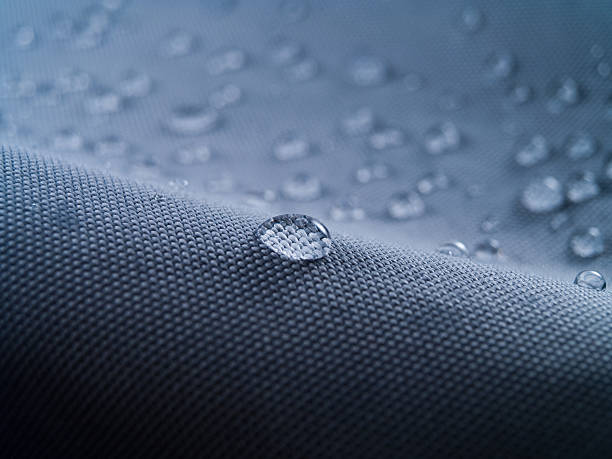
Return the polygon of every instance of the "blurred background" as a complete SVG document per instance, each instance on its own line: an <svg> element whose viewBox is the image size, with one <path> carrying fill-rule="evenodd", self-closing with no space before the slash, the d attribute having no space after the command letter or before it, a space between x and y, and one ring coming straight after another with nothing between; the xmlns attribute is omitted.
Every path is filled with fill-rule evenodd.
<svg viewBox="0 0 612 459"><path fill-rule="evenodd" d="M170 2L159 0L3 0L0 6L0 144L161 187L170 192L268 215L299 211L320 218L331 231L432 252L447 241L462 241L476 260L570 281L580 269L596 269L609 279L612 275L612 10L611 2L456 1L190 0Z"/></svg>

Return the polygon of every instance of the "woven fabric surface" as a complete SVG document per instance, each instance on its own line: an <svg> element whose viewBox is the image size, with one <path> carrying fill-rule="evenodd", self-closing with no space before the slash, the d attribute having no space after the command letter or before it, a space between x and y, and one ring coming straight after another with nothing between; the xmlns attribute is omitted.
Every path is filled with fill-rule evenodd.
<svg viewBox="0 0 612 459"><path fill-rule="evenodd" d="M29 154L4 149L0 161L0 447L4 456L76 456L277 457L604 457L612 455L612 294L457 259L399 249L334 234L333 253L315 263L285 261L260 244L254 233L262 218L174 197L116 179L93 174Z"/></svg>

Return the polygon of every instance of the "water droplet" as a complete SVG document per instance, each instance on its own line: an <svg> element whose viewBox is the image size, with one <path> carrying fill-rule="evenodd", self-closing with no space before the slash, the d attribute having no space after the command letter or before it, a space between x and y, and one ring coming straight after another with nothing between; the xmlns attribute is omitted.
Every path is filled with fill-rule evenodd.
<svg viewBox="0 0 612 459"><path fill-rule="evenodd" d="M363 107L348 115L342 120L342 129L345 134L349 136L361 136L366 135L372 132L375 126L375 116L371 108Z"/></svg>
<svg viewBox="0 0 612 459"><path fill-rule="evenodd" d="M320 180L315 176L305 173L298 173L285 181L282 187L282 192L285 198L295 201L312 201L321 197L323 190Z"/></svg>
<svg viewBox="0 0 612 459"><path fill-rule="evenodd" d="M53 139L53 148L57 151L68 151L72 152L80 150L83 146L84 142L82 136L77 133L74 129L70 128L63 128L56 133Z"/></svg>
<svg viewBox="0 0 612 459"><path fill-rule="evenodd" d="M280 15L285 22L290 23L295 23L300 22L304 20L308 17L310 10L310 6L306 0L282 0L279 5L279 11Z"/></svg>
<svg viewBox="0 0 612 459"><path fill-rule="evenodd" d="M168 188L173 192L181 192L185 191L188 187L189 185L189 181L185 179L180 179L176 178L168 181Z"/></svg>
<svg viewBox="0 0 612 459"><path fill-rule="evenodd" d="M360 183L365 184L375 180L382 180L388 178L390 174L389 166L383 163L375 162L371 162L363 165L356 170L355 175L356 180Z"/></svg>
<svg viewBox="0 0 612 459"><path fill-rule="evenodd" d="M283 38L276 38L271 44L269 51L269 58L273 65L282 67L296 63L304 57L305 52L303 46L293 41Z"/></svg>
<svg viewBox="0 0 612 459"><path fill-rule="evenodd" d="M589 171L584 171L571 177L567 184L567 197L569 201L575 204L587 201L599 195L600 191L600 188L597 182L595 174Z"/></svg>
<svg viewBox="0 0 612 459"><path fill-rule="evenodd" d="M215 76L231 72L235 72L242 69L246 65L247 57L246 53L239 49L231 49L219 52L209 57L206 66L209 74Z"/></svg>
<svg viewBox="0 0 612 459"><path fill-rule="evenodd" d="M242 98L242 90L238 87L232 84L227 84L212 92L209 96L209 102L211 106L219 110L238 104Z"/></svg>
<svg viewBox="0 0 612 459"><path fill-rule="evenodd" d="M398 220L402 220L416 218L421 216L425 213L426 209L425 203L419 194L413 191L406 192L399 192L392 195L387 204L387 211L389 216L393 219Z"/></svg>
<svg viewBox="0 0 612 459"><path fill-rule="evenodd" d="M124 156L128 151L130 147L128 143L118 136L113 134L106 136L99 140L94 144L94 153L99 156L104 157L115 157Z"/></svg>
<svg viewBox="0 0 612 459"><path fill-rule="evenodd" d="M415 73L409 73L404 76L403 81L405 88L410 92L415 92L419 90L423 87L425 83L425 79L422 75Z"/></svg>
<svg viewBox="0 0 612 459"><path fill-rule="evenodd" d="M193 53L199 45L199 41L197 37L190 33L183 30L173 30L162 39L160 46L160 53L163 57L170 58L182 57Z"/></svg>
<svg viewBox="0 0 612 459"><path fill-rule="evenodd" d="M447 189L450 185L450 180L448 176L442 171L435 171L437 172L430 173L418 180L417 185L417 189L420 194L427 195L433 193L439 190L443 190Z"/></svg>
<svg viewBox="0 0 612 459"><path fill-rule="evenodd" d="M551 212L560 208L564 202L564 197L563 188L560 182L554 177L548 176L536 180L529 183L522 193L521 202L526 209L533 213L544 213Z"/></svg>
<svg viewBox="0 0 612 459"><path fill-rule="evenodd" d="M585 230L582 230L574 234L570 239L570 248L575 255L581 258L593 258L601 255L604 251L605 247L603 234L601 232L597 227L590 227Z"/></svg>
<svg viewBox="0 0 612 459"><path fill-rule="evenodd" d="M366 215L365 211L358 203L355 197L350 197L333 204L329 211L330 218L335 221L359 221L365 219Z"/></svg>
<svg viewBox="0 0 612 459"><path fill-rule="evenodd" d="M551 218L550 223L550 225L551 231L555 232L562 228L564 226L569 223L570 219L569 215L565 212L559 212Z"/></svg>
<svg viewBox="0 0 612 459"><path fill-rule="evenodd" d="M91 89L84 102L87 112L93 115L102 115L111 114L119 111L121 107L121 97L114 91L105 87L99 86Z"/></svg>
<svg viewBox="0 0 612 459"><path fill-rule="evenodd" d="M578 286L595 290L599 291L603 291L606 287L606 282L602 274L596 271L588 270L579 272L574 280L574 284L578 285Z"/></svg>
<svg viewBox="0 0 612 459"><path fill-rule="evenodd" d="M491 233L496 232L499 228L501 221L494 215L487 215L483 220L480 225L480 230L484 233Z"/></svg>
<svg viewBox="0 0 612 459"><path fill-rule="evenodd" d="M55 84L59 91L65 94L82 92L87 90L90 86L92 78L89 74L78 69L69 68L63 70L56 80Z"/></svg>
<svg viewBox="0 0 612 459"><path fill-rule="evenodd" d="M260 241L273 251L282 257L291 260L318 260L329 254L332 248L332 243L329 231L320 221L307 215L293 214L287 214L274 217L263 222L257 229L257 235Z"/></svg>
<svg viewBox="0 0 612 459"><path fill-rule="evenodd" d="M445 243L438 247L437 252L446 255L454 257L464 257L466 258L470 256L469 250L467 248L462 242L458 241L449 242Z"/></svg>
<svg viewBox="0 0 612 459"><path fill-rule="evenodd" d="M274 144L273 149L273 153L276 158L281 161L286 161L300 159L304 158L312 154L312 147L309 141L299 136L293 132L289 132L282 135Z"/></svg>
<svg viewBox="0 0 612 459"><path fill-rule="evenodd" d="M531 167L548 159L551 153L551 146L544 136L540 135L536 135L531 138L531 140L516 153L515 159L520 166L527 167Z"/></svg>
<svg viewBox="0 0 612 459"><path fill-rule="evenodd" d="M591 56L596 59L600 59L604 56L605 52L604 48L600 45L599 44L595 44L591 46L590 52Z"/></svg>
<svg viewBox="0 0 612 459"><path fill-rule="evenodd" d="M313 79L319 72L319 64L314 58L306 57L296 63L289 66L285 69L285 75L288 80L296 82L305 82Z"/></svg>
<svg viewBox="0 0 612 459"><path fill-rule="evenodd" d="M489 55L485 61L485 78L492 80L502 80L511 76L514 72L516 68L516 62L514 56L507 52L494 52Z"/></svg>
<svg viewBox="0 0 612 459"><path fill-rule="evenodd" d="M79 21L75 24L73 40L74 47L78 49L92 49L98 47L102 44L105 37L111 25L111 19L109 11L97 5L93 5L84 11Z"/></svg>
<svg viewBox="0 0 612 459"><path fill-rule="evenodd" d="M386 82L389 72L387 65L382 59L376 56L368 55L363 55L353 59L349 64L348 71L350 80L357 86L367 87L378 86Z"/></svg>
<svg viewBox="0 0 612 459"><path fill-rule="evenodd" d="M558 102L559 106L559 110L566 106L571 106L577 104L581 98L581 89L578 83L571 77L565 76L554 80L549 84L548 91L553 105Z"/></svg>
<svg viewBox="0 0 612 459"><path fill-rule="evenodd" d="M14 35L14 43L17 48L21 50L26 50L31 48L35 45L36 35L34 28L30 25L22 25L17 28Z"/></svg>
<svg viewBox="0 0 612 459"><path fill-rule="evenodd" d="M434 125L426 131L424 141L427 152L433 155L437 155L455 150L460 146L461 138L460 132L454 123L449 121Z"/></svg>
<svg viewBox="0 0 612 459"><path fill-rule="evenodd" d="M261 191L258 190L246 192L243 200L244 204L252 208L260 209L265 208L269 208L271 203L277 200L277 194L274 190L266 189Z"/></svg>
<svg viewBox="0 0 612 459"><path fill-rule="evenodd" d="M145 73L131 69L124 73L119 84L119 93L126 98L138 98L146 96L150 93L153 84L151 78Z"/></svg>
<svg viewBox="0 0 612 459"><path fill-rule="evenodd" d="M530 101L533 97L534 91L530 86L518 84L511 87L508 94L508 97L511 103L515 105L523 105Z"/></svg>
<svg viewBox="0 0 612 459"><path fill-rule="evenodd" d="M202 134L211 130L216 126L219 120L219 116L217 111L209 107L202 105L197 105L183 104L175 107L166 123L168 129L172 132L178 135L197 135Z"/></svg>
<svg viewBox="0 0 612 459"><path fill-rule="evenodd" d="M212 154L211 148L207 145L203 144L194 144L179 148L176 153L176 161L180 164L186 166L191 166L206 163L211 158Z"/></svg>
<svg viewBox="0 0 612 459"><path fill-rule="evenodd" d="M495 239L487 239L477 244L474 249L474 254L477 259L481 261L488 262L492 262L498 260L502 258L502 253L501 248L499 242Z"/></svg>
<svg viewBox="0 0 612 459"><path fill-rule="evenodd" d="M368 142L371 147L376 150L382 150L401 147L405 141L405 135L401 130L390 127L384 127L374 131L368 138Z"/></svg>
<svg viewBox="0 0 612 459"><path fill-rule="evenodd" d="M581 160L588 159L596 153L597 149L597 142L595 138L586 132L577 132L569 137L566 142L566 153L569 158L573 160Z"/></svg>
<svg viewBox="0 0 612 459"><path fill-rule="evenodd" d="M600 62L599 62L596 69L600 77L604 78L604 79L609 77L612 72L612 68L610 64L610 63L604 61Z"/></svg>

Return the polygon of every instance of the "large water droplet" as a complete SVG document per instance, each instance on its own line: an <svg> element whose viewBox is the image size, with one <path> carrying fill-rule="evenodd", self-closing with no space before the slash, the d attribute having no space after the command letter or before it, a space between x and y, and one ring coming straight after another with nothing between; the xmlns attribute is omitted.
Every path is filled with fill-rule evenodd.
<svg viewBox="0 0 612 459"><path fill-rule="evenodd" d="M371 147L376 150L382 150L401 147L405 141L405 136L403 132L397 128L385 127L376 130L368 137L368 142Z"/></svg>
<svg viewBox="0 0 612 459"><path fill-rule="evenodd" d="M369 55L363 55L353 59L349 64L348 71L350 80L356 85L364 87L378 86L386 82L389 71L386 63L380 57Z"/></svg>
<svg viewBox="0 0 612 459"><path fill-rule="evenodd" d="M212 92L209 96L209 102L211 106L219 110L238 104L242 98L242 90L238 87L232 84L227 84Z"/></svg>
<svg viewBox="0 0 612 459"><path fill-rule="evenodd" d="M348 115L342 120L342 129L345 134L349 136L360 136L369 134L374 129L375 123L375 116L371 108L363 107Z"/></svg>
<svg viewBox="0 0 612 459"><path fill-rule="evenodd" d="M426 207L425 203L419 194L413 191L409 191L407 192L399 192L392 195L387 204L387 211L389 216L393 219L398 220L402 220L420 217L425 213Z"/></svg>
<svg viewBox="0 0 612 459"><path fill-rule="evenodd" d="M183 30L173 30L162 39L160 46L160 53L163 57L172 58L186 56L194 52L197 48L199 44L199 40L195 35Z"/></svg>
<svg viewBox="0 0 612 459"><path fill-rule="evenodd" d="M332 244L329 231L320 221L307 215L293 214L286 214L274 217L262 223L257 230L257 235L263 244L282 257L291 260L315 260L323 258L331 252Z"/></svg>
<svg viewBox="0 0 612 459"><path fill-rule="evenodd" d="M604 252L605 246L603 234L601 232L597 227L590 227L585 230L580 231L574 234L570 239L570 248L575 255L581 258L593 258L599 256Z"/></svg>
<svg viewBox="0 0 612 459"><path fill-rule="evenodd" d="M560 182L555 177L547 176L531 182L524 190L521 198L521 202L526 209L534 213L544 213L553 211L558 209L563 205L564 199L563 188Z"/></svg>
<svg viewBox="0 0 612 459"><path fill-rule="evenodd" d="M320 180L315 176L305 173L298 173L283 183L282 190L283 195L288 199L296 201L310 201L318 199L321 195L323 190Z"/></svg>
<svg viewBox="0 0 612 459"><path fill-rule="evenodd" d="M578 286L595 290L600 291L604 290L606 287L606 282L602 274L596 271L588 270L579 272L574 280L574 284L578 285Z"/></svg>
<svg viewBox="0 0 612 459"><path fill-rule="evenodd" d="M143 97L149 94L152 88L152 80L146 73L131 69L124 73L119 83L119 92L123 97L130 98L138 98Z"/></svg>
<svg viewBox="0 0 612 459"><path fill-rule="evenodd" d="M427 152L433 155L437 155L455 150L459 147L461 140L461 136L459 131L455 124L449 121L437 124L431 127L426 131L424 141Z"/></svg>
<svg viewBox="0 0 612 459"><path fill-rule="evenodd" d="M212 130L216 125L219 120L219 116L217 111L209 107L202 105L191 105L188 104L175 107L166 123L169 130L174 133L180 135L198 135Z"/></svg>
<svg viewBox="0 0 612 459"><path fill-rule="evenodd" d="M246 53L242 50L238 49L230 49L215 54L208 59L206 66L209 74L214 76L237 71L242 69L246 65L247 57Z"/></svg>
<svg viewBox="0 0 612 459"><path fill-rule="evenodd" d="M273 149L273 153L276 158L281 161L295 160L304 158L308 156L312 153L312 147L309 141L293 132L289 132L282 135L274 144Z"/></svg>
<svg viewBox="0 0 612 459"><path fill-rule="evenodd" d="M596 153L597 149L597 142L595 138L586 132L577 132L569 137L566 142L566 153L569 158L573 160L581 160L588 159Z"/></svg>
<svg viewBox="0 0 612 459"><path fill-rule="evenodd" d="M595 174L589 171L585 171L571 177L567 184L567 197L569 201L575 204L587 201L599 195L600 191L600 188L597 182Z"/></svg>
<svg viewBox="0 0 612 459"><path fill-rule="evenodd" d="M531 167L548 159L551 153L551 146L544 136L535 134L527 144L520 148L515 157L517 163L524 167Z"/></svg>
<svg viewBox="0 0 612 459"><path fill-rule="evenodd" d="M449 242L445 243L438 247L437 252L446 255L454 257L469 257L470 255L469 251L466 246L462 242L458 241Z"/></svg>
<svg viewBox="0 0 612 459"><path fill-rule="evenodd" d="M84 102L86 110L93 115L106 115L118 112L121 108L121 96L109 88L99 86L92 88Z"/></svg>

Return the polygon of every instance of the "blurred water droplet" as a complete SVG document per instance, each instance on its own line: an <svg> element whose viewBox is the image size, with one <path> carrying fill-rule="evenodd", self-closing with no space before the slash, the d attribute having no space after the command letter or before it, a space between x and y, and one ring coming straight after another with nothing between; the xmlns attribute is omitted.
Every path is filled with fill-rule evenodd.
<svg viewBox="0 0 612 459"><path fill-rule="evenodd" d="M474 248L474 252L475 258L481 261L488 262L492 262L501 260L503 258L501 248L499 242L495 239L488 239L478 243Z"/></svg>
<svg viewBox="0 0 612 459"><path fill-rule="evenodd" d="M388 178L390 174L389 166L383 163L375 162L370 162L361 166L356 170L355 175L356 180L360 183L365 184L375 180L382 180Z"/></svg>
<svg viewBox="0 0 612 459"><path fill-rule="evenodd" d="M202 105L183 104L175 107L172 111L166 123L167 128L173 133L179 135L197 135L202 134L211 130L216 126L219 120L219 116L217 111L209 107Z"/></svg>
<svg viewBox="0 0 612 459"><path fill-rule="evenodd" d="M420 194L427 195L436 192L436 191L448 189L450 185L450 179L444 172L440 171L435 171L437 172L430 173L426 175L417 181L417 189Z"/></svg>
<svg viewBox="0 0 612 459"><path fill-rule="evenodd" d="M588 159L596 153L597 149L597 142L595 138L586 132L577 132L569 137L566 142L566 153L569 158L573 160L581 160Z"/></svg>
<svg viewBox="0 0 612 459"><path fill-rule="evenodd" d="M382 150L400 147L404 145L405 139L404 133L398 129L390 127L384 127L374 131L368 138L368 142L371 147L376 150Z"/></svg>
<svg viewBox="0 0 612 459"><path fill-rule="evenodd" d="M117 11L121 9L125 4L127 0L102 0L101 3L103 7L110 11Z"/></svg>
<svg viewBox="0 0 612 459"><path fill-rule="evenodd" d="M375 116L372 110L367 107L362 107L344 117L341 123L342 129L345 134L349 136L360 136L369 134L374 129L375 123Z"/></svg>
<svg viewBox="0 0 612 459"><path fill-rule="evenodd" d="M567 197L569 201L575 204L587 201L599 195L600 191L600 188L597 182L595 174L589 171L585 171L574 175L568 180L567 187Z"/></svg>
<svg viewBox="0 0 612 459"><path fill-rule="evenodd" d="M458 241L449 242L445 243L438 247L437 252L446 255L454 257L461 257L466 258L470 256L469 250L467 248L462 242Z"/></svg>
<svg viewBox="0 0 612 459"><path fill-rule="evenodd" d="M257 236L262 243L279 255L284 258L297 261L304 260L317 260L323 258L331 252L332 244L330 233L324 225L316 219L306 215L294 214L287 214L274 217L262 223L257 230Z"/></svg>
<svg viewBox="0 0 612 459"><path fill-rule="evenodd" d="M565 76L563 77L552 80L548 86L548 90L552 104L549 108L555 108L554 103L558 103L561 110L565 107L574 105L580 102L581 98L581 89L577 81L570 77Z"/></svg>
<svg viewBox="0 0 612 459"><path fill-rule="evenodd" d="M527 167L531 167L548 159L551 153L551 146L544 136L535 134L527 144L520 148L515 157L516 161L520 166Z"/></svg>
<svg viewBox="0 0 612 459"><path fill-rule="evenodd" d="M211 148L205 144L194 144L190 145L184 146L177 150L175 157L178 163L185 166L192 166L206 163L211 158L212 154Z"/></svg>
<svg viewBox="0 0 612 459"><path fill-rule="evenodd" d="M189 181L185 179L183 179L176 178L168 181L168 188L173 192L184 192L189 186Z"/></svg>
<svg viewBox="0 0 612 459"><path fill-rule="evenodd" d="M425 203L419 194L413 191L409 191L407 192L399 192L392 195L387 204L387 212L390 217L395 220L403 220L415 218L422 216L426 212L426 207Z"/></svg>
<svg viewBox="0 0 612 459"><path fill-rule="evenodd" d="M273 153L276 159L283 161L295 160L304 158L312 154L312 147L309 141L293 132L287 132L275 141L273 148Z"/></svg>
<svg viewBox="0 0 612 459"><path fill-rule="evenodd" d="M494 215L486 215L480 225L480 230L484 233L492 233L498 231L501 223L499 219Z"/></svg>
<svg viewBox="0 0 612 459"><path fill-rule="evenodd" d="M516 62L514 56L507 52L501 51L490 53L485 62L485 78L492 80L502 80L511 76L514 72L516 68Z"/></svg>
<svg viewBox="0 0 612 459"><path fill-rule="evenodd" d="M606 287L606 282L602 274L596 271L589 270L585 270L578 273L573 283L579 286L599 291L603 291Z"/></svg>
<svg viewBox="0 0 612 459"><path fill-rule="evenodd" d="M295 201L312 201L321 197L323 190L322 185L318 177L305 173L298 173L284 182L282 188L282 193L285 198Z"/></svg>
<svg viewBox="0 0 612 459"><path fill-rule="evenodd" d="M186 56L192 54L199 47L199 40L195 35L183 30L173 30L166 35L161 41L159 50L162 56L168 58L173 58Z"/></svg>
<svg viewBox="0 0 612 459"><path fill-rule="evenodd" d="M569 215L565 212L559 212L551 218L550 223L550 225L551 231L556 232L569 223L570 219Z"/></svg>
<svg viewBox="0 0 612 459"><path fill-rule="evenodd" d="M461 139L461 135L458 129L454 123L449 121L447 122L439 123L432 126L425 132L424 141L427 152L433 155L437 155L455 150L460 147Z"/></svg>
<svg viewBox="0 0 612 459"><path fill-rule="evenodd" d="M97 5L93 5L84 10L80 18L75 25L73 37L73 44L75 48L83 50L88 49L92 49L101 46L108 31L111 25L111 17L109 11Z"/></svg>
<svg viewBox="0 0 612 459"><path fill-rule="evenodd" d="M121 107L121 97L114 91L105 87L99 86L91 89L88 94L84 102L86 111L92 115L100 115L111 114L119 111Z"/></svg>
<svg viewBox="0 0 612 459"><path fill-rule="evenodd" d="M115 157L124 156L128 151L130 147L128 143L117 135L112 134L99 139L94 145L94 152L97 156L106 157Z"/></svg>
<svg viewBox="0 0 612 459"><path fill-rule="evenodd" d="M533 213L547 213L558 209L563 205L564 201L563 187L557 179L551 176L547 176L533 181L529 183L522 193L521 202L526 209Z"/></svg>
<svg viewBox="0 0 612 459"><path fill-rule="evenodd" d="M305 52L303 46L296 42L283 38L276 38L271 44L268 51L270 61L273 65L282 67L296 63L304 57Z"/></svg>
<svg viewBox="0 0 612 459"><path fill-rule="evenodd" d="M593 258L599 256L604 252L605 246L603 234L601 232L597 227L590 227L585 230L582 230L574 234L570 239L570 248L575 255L581 258Z"/></svg>
<svg viewBox="0 0 612 459"><path fill-rule="evenodd" d="M231 72L235 72L242 69L246 65L247 59L247 55L243 50L237 49L229 49L217 53L209 57L206 64L206 67L209 74L215 76Z"/></svg>
<svg viewBox="0 0 612 459"><path fill-rule="evenodd" d="M209 96L209 102L211 106L219 110L238 104L242 98L242 91L239 87L232 84L227 84L213 91Z"/></svg>
<svg viewBox="0 0 612 459"><path fill-rule="evenodd" d="M468 6L463 9L461 15L461 25L463 30L467 32L472 33L476 32L482 29L485 20L484 15L481 10L474 6Z"/></svg>
<svg viewBox="0 0 612 459"><path fill-rule="evenodd" d="M143 72L132 69L130 69L123 74L118 86L119 92L123 97L130 98L139 98L148 95L151 91L153 83L149 75Z"/></svg>
<svg viewBox="0 0 612 459"><path fill-rule="evenodd" d="M335 221L341 221L345 222L350 221L359 221L365 219L366 215L365 211L358 203L355 197L350 197L339 201L332 205L329 211L330 218Z"/></svg>
<svg viewBox="0 0 612 459"><path fill-rule="evenodd" d="M309 81L316 77L319 72L319 64L314 58L306 57L299 61L285 68L284 73L288 80L296 82L304 82Z"/></svg>
<svg viewBox="0 0 612 459"><path fill-rule="evenodd" d="M70 128L63 128L57 132L53 138L52 143L54 150L61 152L66 151L72 152L80 150L83 146L84 142L82 136L75 131L74 129Z"/></svg>
<svg viewBox="0 0 612 459"><path fill-rule="evenodd" d="M405 75L403 79L404 87L410 92L415 92L421 89L425 84L425 79L422 75L415 73L410 73Z"/></svg>
<svg viewBox="0 0 612 459"><path fill-rule="evenodd" d="M466 194L469 199L475 199L479 198L483 195L485 191L483 186L479 184L471 184L466 187Z"/></svg>
<svg viewBox="0 0 612 459"><path fill-rule="evenodd" d="M603 47L602 46L598 44L593 44L590 50L590 55L596 59L600 59L604 56L605 52Z"/></svg>
<svg viewBox="0 0 612 459"><path fill-rule="evenodd" d="M508 94L508 97L511 103L515 105L523 105L530 101L533 97L534 91L530 86L518 84L511 87Z"/></svg>
<svg viewBox="0 0 612 459"><path fill-rule="evenodd" d="M260 191L251 191L246 193L244 199L244 204L252 208L260 209L265 208L269 208L271 203L278 199L277 193L273 190L269 189L267 189Z"/></svg>
<svg viewBox="0 0 612 459"><path fill-rule="evenodd" d="M612 72L612 68L610 64L610 63L603 61L598 63L596 70L600 77L604 78L604 79L609 77Z"/></svg>
<svg viewBox="0 0 612 459"><path fill-rule="evenodd" d="M82 92L88 90L92 80L91 76L87 73L78 69L72 68L64 69L56 79L55 84L59 91L65 94Z"/></svg>
<svg viewBox="0 0 612 459"><path fill-rule="evenodd" d="M350 80L357 86L368 87L377 86L385 83L389 75L389 70L387 64L379 57L371 55L363 55L355 58L349 63L348 72Z"/></svg>
<svg viewBox="0 0 612 459"><path fill-rule="evenodd" d="M26 50L31 48L35 45L36 35L34 28L30 25L22 25L17 28L14 34L14 39L13 39L15 47L21 50Z"/></svg>

